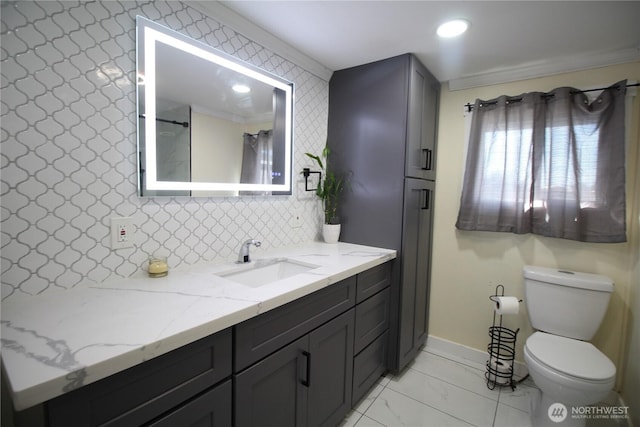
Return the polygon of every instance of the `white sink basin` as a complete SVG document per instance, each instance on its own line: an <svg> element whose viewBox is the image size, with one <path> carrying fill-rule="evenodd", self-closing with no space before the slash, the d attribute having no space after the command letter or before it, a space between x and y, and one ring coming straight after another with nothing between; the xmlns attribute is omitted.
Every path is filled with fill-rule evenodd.
<svg viewBox="0 0 640 427"><path fill-rule="evenodd" d="M320 267L317 265L304 263L285 258L278 258L274 259L267 259L259 260L233 268L224 272L216 274L219 276L251 287L258 287L302 273Z"/></svg>

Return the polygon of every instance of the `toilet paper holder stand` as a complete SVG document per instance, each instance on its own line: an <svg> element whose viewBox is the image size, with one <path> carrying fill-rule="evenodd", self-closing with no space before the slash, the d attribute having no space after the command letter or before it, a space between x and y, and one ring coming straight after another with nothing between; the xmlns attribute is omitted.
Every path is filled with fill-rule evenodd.
<svg viewBox="0 0 640 427"><path fill-rule="evenodd" d="M493 319L493 323L489 330L489 335L491 340L487 347L489 359L486 363L486 368L485 377L488 389L494 390L496 385L503 386L508 386L515 390L516 384L513 379L515 354L515 345L519 328L515 331L503 326L503 316L498 314L494 309ZM494 303L498 302L498 297L504 297L504 285L497 285L494 294L488 297Z"/></svg>

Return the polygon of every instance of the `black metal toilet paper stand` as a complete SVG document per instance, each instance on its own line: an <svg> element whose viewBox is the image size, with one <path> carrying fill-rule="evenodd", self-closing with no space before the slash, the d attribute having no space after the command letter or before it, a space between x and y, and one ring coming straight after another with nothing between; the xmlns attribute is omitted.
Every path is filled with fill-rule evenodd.
<svg viewBox="0 0 640 427"><path fill-rule="evenodd" d="M494 309L493 324L489 329L489 335L491 340L488 346L488 351L489 359L486 363L486 368L485 377L488 388L492 390L497 386L509 386L515 391L516 385L513 379L513 372L515 356L515 345L519 329L514 331L502 325L502 315L498 315ZM504 285L496 286L495 294L488 298L493 302L497 302L497 297L504 296ZM495 323L498 319L498 324Z"/></svg>

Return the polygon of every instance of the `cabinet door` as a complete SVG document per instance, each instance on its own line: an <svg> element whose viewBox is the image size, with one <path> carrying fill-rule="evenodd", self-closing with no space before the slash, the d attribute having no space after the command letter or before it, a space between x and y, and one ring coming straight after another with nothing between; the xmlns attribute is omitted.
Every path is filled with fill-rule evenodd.
<svg viewBox="0 0 640 427"><path fill-rule="evenodd" d="M309 343L310 347L310 356L308 422L308 426L337 426L351 408L352 379L353 367L353 349L355 318L355 310L352 309L310 333Z"/></svg>
<svg viewBox="0 0 640 427"><path fill-rule="evenodd" d="M413 55L411 59L409 91L409 107L407 129L406 176L426 179L435 180L436 154L437 122L440 84L418 60Z"/></svg>
<svg viewBox="0 0 640 427"><path fill-rule="evenodd" d="M405 188L405 203L403 227L402 274L400 292L400 320L398 337L399 369L404 368L415 356L420 348L426 341L428 330L428 312L429 290L431 234L431 223L434 194L434 183L430 181L413 179L406 179Z"/></svg>
<svg viewBox="0 0 640 427"><path fill-rule="evenodd" d="M329 106L327 143L331 151L329 167L336 174L349 176L349 190L341 193L339 214L342 225L340 241L396 249L400 249L402 210L402 194L406 164L405 156L408 102L409 55L405 54L386 60L334 72L329 83Z"/></svg>
<svg viewBox="0 0 640 427"><path fill-rule="evenodd" d="M433 209L433 205L435 198L435 183L426 180L421 189L422 197L421 205L419 211L419 224L418 228L419 240L417 247L416 279L415 301L414 334L413 336L414 346L417 350L426 343L428 332L429 310L429 297L430 287L431 265L432 229Z"/></svg>
<svg viewBox="0 0 640 427"><path fill-rule="evenodd" d="M293 427L306 425L308 389L306 385L309 379L309 371L308 334L269 356L234 377L235 415L236 427L256 426L263 427Z"/></svg>

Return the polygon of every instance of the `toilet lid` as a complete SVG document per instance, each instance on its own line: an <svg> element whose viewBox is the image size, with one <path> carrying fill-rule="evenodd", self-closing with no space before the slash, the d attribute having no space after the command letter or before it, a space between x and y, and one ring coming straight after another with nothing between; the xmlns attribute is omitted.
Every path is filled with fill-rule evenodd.
<svg viewBox="0 0 640 427"><path fill-rule="evenodd" d="M570 376L590 380L608 380L614 377L616 372L615 366L606 356L590 343L574 339L563 337L541 332L536 332L526 340L526 346L529 354L542 363L555 370Z"/></svg>

